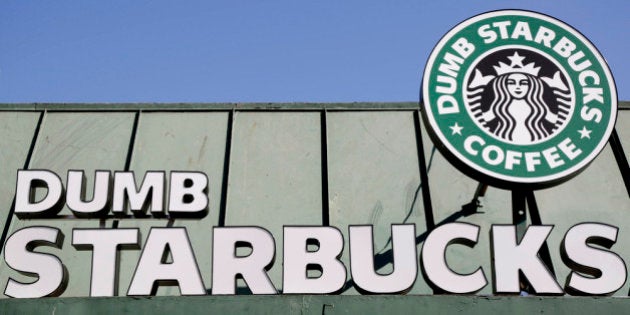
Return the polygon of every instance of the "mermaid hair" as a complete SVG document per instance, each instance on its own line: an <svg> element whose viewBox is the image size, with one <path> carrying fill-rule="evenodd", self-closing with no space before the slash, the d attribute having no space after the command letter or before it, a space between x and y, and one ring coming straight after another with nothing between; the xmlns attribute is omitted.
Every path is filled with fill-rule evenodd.
<svg viewBox="0 0 630 315"><path fill-rule="evenodd" d="M530 85L524 99L531 111L525 121L525 125L533 141L543 139L549 136L549 132L545 127L543 123L547 114L549 111L549 107L543 99L544 88L542 80L535 76L523 73L529 81ZM516 121L513 116L509 113L508 108L511 103L513 98L508 91L507 80L510 74L504 74L493 79L492 85L492 89L494 93L494 98L490 107L497 119L498 124L492 133L504 139L513 140L513 133L516 125Z"/></svg>

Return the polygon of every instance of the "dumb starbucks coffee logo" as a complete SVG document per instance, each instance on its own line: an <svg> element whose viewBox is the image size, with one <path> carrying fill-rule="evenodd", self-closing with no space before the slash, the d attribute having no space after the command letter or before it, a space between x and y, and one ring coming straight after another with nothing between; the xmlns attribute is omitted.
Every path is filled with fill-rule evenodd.
<svg viewBox="0 0 630 315"><path fill-rule="evenodd" d="M462 22L444 36L434 49L427 63L423 76L421 104L424 122L433 140L444 155L459 169L480 180L502 187L525 185L531 188L548 187L569 179L587 166L605 146L614 127L617 108L617 96L613 78L603 58L592 44L576 30L562 22L548 16L526 11L507 10L486 13Z"/></svg>

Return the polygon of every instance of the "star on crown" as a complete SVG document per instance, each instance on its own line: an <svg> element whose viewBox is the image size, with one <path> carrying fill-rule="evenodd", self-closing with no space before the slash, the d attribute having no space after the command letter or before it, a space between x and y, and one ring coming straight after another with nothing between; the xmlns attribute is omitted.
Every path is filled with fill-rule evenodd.
<svg viewBox="0 0 630 315"><path fill-rule="evenodd" d="M521 56L516 52L513 53L515 54L507 58L512 62L509 66L503 62L499 62L499 66L493 66L494 70L496 71L497 75L500 75L512 73L524 73L529 74L537 77L541 67L535 67L534 62L523 65L523 61L526 57Z"/></svg>

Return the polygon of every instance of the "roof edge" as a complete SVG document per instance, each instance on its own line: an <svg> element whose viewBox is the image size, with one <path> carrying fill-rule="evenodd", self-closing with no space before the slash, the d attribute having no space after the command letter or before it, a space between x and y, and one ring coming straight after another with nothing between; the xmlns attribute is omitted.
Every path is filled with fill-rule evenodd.
<svg viewBox="0 0 630 315"><path fill-rule="evenodd" d="M300 111L341 110L345 111L360 110L415 110L420 108L418 102L359 102L337 103L276 103L270 102L264 103L260 103L0 103L0 111L228 111L235 110L254 111L258 110L263 111L291 111L295 110ZM619 101L618 106L619 110L630 110L630 101Z"/></svg>
<svg viewBox="0 0 630 315"><path fill-rule="evenodd" d="M157 111L167 111L198 110L202 111L261 110L267 111L272 110L366 110L410 110L419 109L418 102L362 102L340 103L273 103L269 102L267 103L0 103L0 111L40 111L44 110L51 111Z"/></svg>

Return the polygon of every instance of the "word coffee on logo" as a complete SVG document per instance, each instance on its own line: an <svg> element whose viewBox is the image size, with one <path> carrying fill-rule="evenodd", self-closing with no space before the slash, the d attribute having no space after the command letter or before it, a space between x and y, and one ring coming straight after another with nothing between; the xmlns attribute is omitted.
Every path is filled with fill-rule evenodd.
<svg viewBox="0 0 630 315"><path fill-rule="evenodd" d="M567 24L545 15L527 11L505 10L482 14L460 23L442 38L432 52L425 68L422 85L422 110L424 122L433 140L444 155L460 170L480 180L499 186L527 185L534 188L548 187L564 181L579 173L594 159L607 143L615 124L617 108L617 95L613 78L602 56L586 38Z"/></svg>

